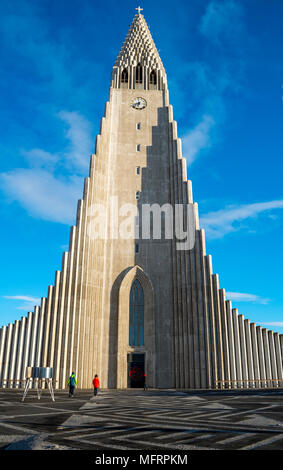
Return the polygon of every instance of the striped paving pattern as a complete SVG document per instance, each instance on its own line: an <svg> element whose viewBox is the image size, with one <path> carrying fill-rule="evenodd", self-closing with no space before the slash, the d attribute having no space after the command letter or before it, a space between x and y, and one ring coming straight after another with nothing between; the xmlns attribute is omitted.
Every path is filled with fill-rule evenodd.
<svg viewBox="0 0 283 470"><path fill-rule="evenodd" d="M45 443L52 448L98 450L190 450L265 450L270 449L279 450L283 449L283 391L225 392L195 392L159 391L155 390L144 392L140 390L116 391L101 391L97 397L91 397L91 391L78 391L74 399L67 398L67 393L62 391L55 393L55 404L46 396L39 401L34 397L29 396L24 404L19 403L19 392L12 390L0 393L0 447L6 448L8 444L19 440L20 436L44 434Z"/></svg>

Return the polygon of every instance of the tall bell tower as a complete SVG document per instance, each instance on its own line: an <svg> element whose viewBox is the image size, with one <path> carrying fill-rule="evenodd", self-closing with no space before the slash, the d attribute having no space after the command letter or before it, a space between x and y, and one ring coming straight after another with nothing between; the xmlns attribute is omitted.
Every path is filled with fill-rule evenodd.
<svg viewBox="0 0 283 470"><path fill-rule="evenodd" d="M112 70L109 97L96 141L95 152L91 157L89 175L85 179L82 199L78 201L76 224L71 227L68 252L63 253L62 268L56 272L54 285L49 285L47 296L41 299L41 304L21 320L0 329L0 385L5 386L18 386L24 378L27 366L53 367L56 388L65 388L71 371L76 371L79 388L90 388L94 374L98 374L102 388L142 387L146 376L147 385L156 388L206 389L263 387L283 383L282 357L283 353L283 336L255 325L238 313L219 286L218 275L213 273L211 256L206 254L204 230L199 228L197 204L193 202L191 182L187 180L186 164L169 100L166 73L144 18L139 7Z"/></svg>

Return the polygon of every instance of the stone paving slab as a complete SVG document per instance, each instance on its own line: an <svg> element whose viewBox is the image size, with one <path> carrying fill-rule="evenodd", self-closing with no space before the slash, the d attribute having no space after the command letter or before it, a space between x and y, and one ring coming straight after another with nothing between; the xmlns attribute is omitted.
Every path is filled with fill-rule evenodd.
<svg viewBox="0 0 283 470"><path fill-rule="evenodd" d="M150 451L235 450L283 450L283 390L231 392L193 391L186 392L150 390L146 392L142 390L102 390L97 397L93 397L91 390L77 390L74 398L69 398L66 391L55 391L55 402L52 402L47 392L42 394L40 401L34 392L29 392L24 402L21 402L22 391L0 389L0 450L109 450L125 451L134 450Z"/></svg>

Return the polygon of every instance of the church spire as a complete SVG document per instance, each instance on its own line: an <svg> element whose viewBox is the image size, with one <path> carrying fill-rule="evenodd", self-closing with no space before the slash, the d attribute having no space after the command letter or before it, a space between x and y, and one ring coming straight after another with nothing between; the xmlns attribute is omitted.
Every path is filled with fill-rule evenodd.
<svg viewBox="0 0 283 470"><path fill-rule="evenodd" d="M134 17L125 40L119 53L113 68L112 81L113 88L135 88L152 89L153 87L157 89L163 89L166 83L166 73L160 57L144 17L141 13L142 7L137 7L138 12Z"/></svg>

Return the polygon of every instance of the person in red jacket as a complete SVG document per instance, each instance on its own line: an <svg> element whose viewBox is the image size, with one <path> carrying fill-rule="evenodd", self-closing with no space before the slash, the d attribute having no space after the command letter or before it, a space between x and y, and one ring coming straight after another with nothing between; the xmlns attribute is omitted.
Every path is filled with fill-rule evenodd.
<svg viewBox="0 0 283 470"><path fill-rule="evenodd" d="M93 383L94 391L94 396L96 396L98 392L98 389L100 385L100 382L97 374L95 374L95 376L92 382Z"/></svg>

